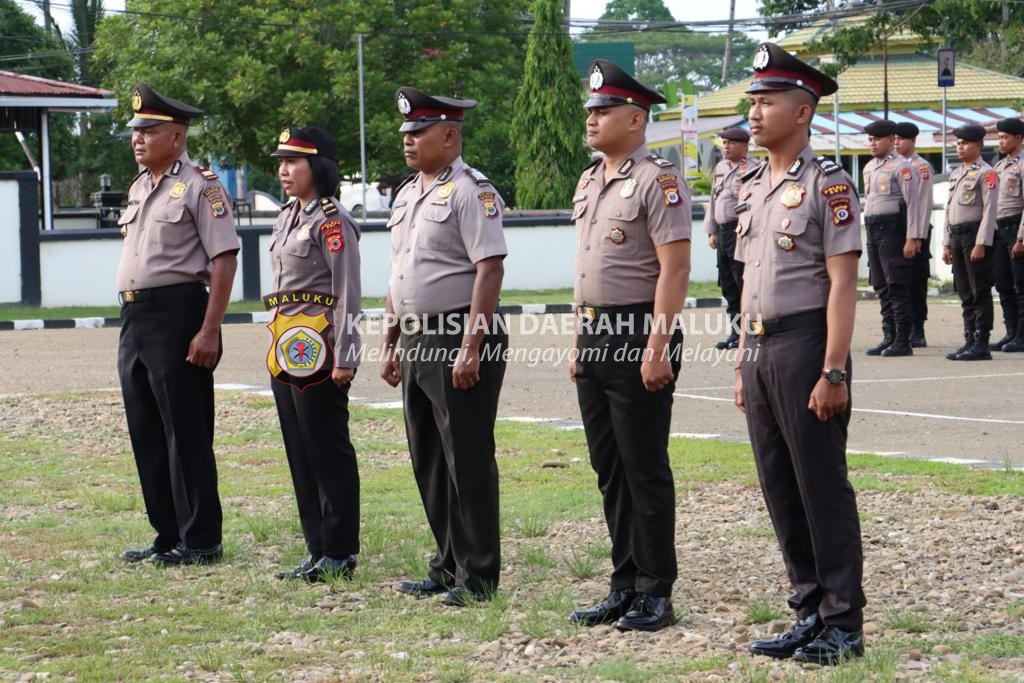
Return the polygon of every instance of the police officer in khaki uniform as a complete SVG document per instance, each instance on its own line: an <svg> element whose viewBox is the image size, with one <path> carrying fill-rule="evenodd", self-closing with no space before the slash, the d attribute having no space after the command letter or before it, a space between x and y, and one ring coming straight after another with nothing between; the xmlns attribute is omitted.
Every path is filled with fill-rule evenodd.
<svg viewBox="0 0 1024 683"><path fill-rule="evenodd" d="M389 317L381 375L393 387L401 382L408 440L414 471L429 522L438 546L426 579L400 581L395 590L420 597L444 592L443 603L456 606L490 598L498 586L500 566L498 474L495 456L494 426L506 362L507 332L495 316L503 275L503 260L507 252L502 230L502 199L488 179L463 161L461 154L464 112L476 105L475 101L431 96L406 86L396 92L407 165L418 171L397 188L388 225L392 238L391 268L386 308Z"/></svg>
<svg viewBox="0 0 1024 683"><path fill-rule="evenodd" d="M931 265L931 238L933 227L931 223L933 201L933 186L934 170L928 161L916 153L916 140L920 131L916 125L910 122L899 122L896 126L895 148L898 153L909 161L916 172L919 185L918 191L921 197L919 208L924 216L923 220L927 225L927 234L921 242L919 251L913 260L913 276L910 295L913 325L910 340L911 348L925 348L927 344L924 328L928 312L927 300Z"/></svg>
<svg viewBox="0 0 1024 683"><path fill-rule="evenodd" d="M1024 131L1024 121L1018 118L1006 118L997 123L999 150L1005 156L994 166L999 178L999 191L997 203L997 226L993 244L993 269L995 287L998 292L1007 335L989 345L991 350L1011 352L1024 352L1024 258L1014 258L1014 248L1018 241L1018 234L1022 229L1022 214L1024 210L1024 152L1021 148Z"/></svg>
<svg viewBox="0 0 1024 683"><path fill-rule="evenodd" d="M813 155L807 135L819 98L836 92L836 82L772 43L763 43L755 53L749 122L754 141L769 152L767 163L747 174L741 196L736 257L745 262L742 310L745 320L736 375L735 402L745 414L761 486L794 592L788 601L799 621L779 637L752 643L752 653L826 665L863 653L862 547L856 498L847 475L846 448L850 412L849 377L859 255L861 251L858 199L852 179L834 161Z"/></svg>
<svg viewBox="0 0 1024 683"><path fill-rule="evenodd" d="M264 303L277 312L270 325L274 337L267 359L283 437L308 555L293 569L277 573L278 578L319 582L335 577L351 578L359 549L359 479L356 456L349 433L348 392L360 359L361 342L358 326L361 303L359 228L335 196L339 180L336 140L326 131L316 127L285 127L271 156L279 159L278 175L284 192L293 198L282 210L274 224L270 245L273 286Z"/></svg>
<svg viewBox="0 0 1024 683"><path fill-rule="evenodd" d="M726 309L729 319L734 325L727 339L716 343L717 349L732 349L737 347L739 339L738 327L734 324L738 318L744 265L733 258L735 247L735 231L737 220L735 211L742 177L756 162L748 158L749 133L742 128L734 127L723 130L719 135L722 141L723 158L714 168L714 180L709 204L704 223L704 231L708 236L708 245L717 252L717 263L719 284L727 304Z"/></svg>
<svg viewBox="0 0 1024 683"><path fill-rule="evenodd" d="M996 227L996 216L999 178L997 172L980 156L985 133L984 127L974 124L967 124L954 130L957 152L962 164L950 174L943 245L943 261L952 267L955 288L961 299L964 325L964 345L946 355L949 360L991 360L989 343L993 320L993 305L991 291L993 283L993 243Z"/></svg>
<svg viewBox="0 0 1024 683"><path fill-rule="evenodd" d="M122 305L118 366L127 420L148 518L158 535L147 548L126 550L123 556L129 563L148 559L167 565L211 563L222 558L222 517L213 449L214 415L213 371L221 355L220 327L232 288L239 242L233 226L229 200L215 174L190 160L186 148L187 125L203 112L140 84L133 90L132 148L137 162L146 168L129 187L127 209L118 221L125 241L116 279Z"/></svg>
<svg viewBox="0 0 1024 683"><path fill-rule="evenodd" d="M592 465L598 477L612 548L613 569L608 596L594 606L571 613L570 619L585 626L613 622L619 630L655 631L675 623L670 593L676 577L674 484L667 454L674 387L679 370L682 335L678 322L689 282L692 220L688 189L674 164L648 151L644 140L650 105L666 101L659 93L641 84L610 62L598 59L590 64L590 97L585 102L587 144L604 155L584 170L577 186L572 214L578 237L574 299L578 305L576 348L580 357L570 363L570 377L575 382Z"/></svg>
<svg viewBox="0 0 1024 683"><path fill-rule="evenodd" d="M888 120L878 120L865 127L873 157L865 167L863 174L866 199L863 215L866 228L870 281L880 301L884 339L880 344L867 350L867 355L888 357L913 355L910 340L912 329L911 291L914 279L913 260L920 251L922 242L927 235L928 217L921 209L931 203L923 195L924 188L910 162L893 150L896 124Z"/></svg>

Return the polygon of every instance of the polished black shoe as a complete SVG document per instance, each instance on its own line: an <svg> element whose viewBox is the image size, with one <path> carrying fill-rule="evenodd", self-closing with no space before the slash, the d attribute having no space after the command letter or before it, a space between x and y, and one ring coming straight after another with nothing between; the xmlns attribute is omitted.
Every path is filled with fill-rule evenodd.
<svg viewBox="0 0 1024 683"><path fill-rule="evenodd" d="M607 597L595 605L589 608L572 612L569 616L569 621L585 626L592 626L600 624L615 622L628 611L636 597L636 592L632 590L610 591Z"/></svg>
<svg viewBox="0 0 1024 683"><path fill-rule="evenodd" d="M418 598L422 598L447 592L450 588L428 577L421 580L403 580L395 585L395 590L400 593L411 595Z"/></svg>
<svg viewBox="0 0 1024 683"><path fill-rule="evenodd" d="M739 337L738 333L733 332L724 340L720 341L715 344L715 348L721 350L726 350L738 348L739 342Z"/></svg>
<svg viewBox="0 0 1024 683"><path fill-rule="evenodd" d="M798 649L793 655L793 660L825 666L837 664L848 658L864 656L864 643L862 631L851 632L832 626L827 626L813 641Z"/></svg>
<svg viewBox="0 0 1024 683"><path fill-rule="evenodd" d="M657 631L665 627L675 625L676 621L670 597L659 597L638 593L629 609L615 624L615 628L621 631L635 630L640 631Z"/></svg>
<svg viewBox="0 0 1024 683"><path fill-rule="evenodd" d="M754 641L747 647L752 654L766 656L778 659L785 659L791 657L799 648L812 642L822 631L824 626L817 614L813 614L798 621L787 631L775 638Z"/></svg>
<svg viewBox="0 0 1024 683"><path fill-rule="evenodd" d="M461 585L453 588L445 593L441 598L441 602L446 605L458 607L464 607L474 603L487 601L490 597L482 592L475 591Z"/></svg>
<svg viewBox="0 0 1024 683"><path fill-rule="evenodd" d="M301 578L302 574L308 571L321 559L320 555L315 556L311 554L305 557L300 564L290 570L277 572L275 576L280 580L295 579Z"/></svg>
<svg viewBox="0 0 1024 683"><path fill-rule="evenodd" d="M354 554L342 559L338 559L324 555L314 565L297 577L309 583L317 583L330 581L340 578L350 580L357 565L357 559Z"/></svg>
<svg viewBox="0 0 1024 683"><path fill-rule="evenodd" d="M122 559L129 563L138 563L144 561L157 553L167 552L166 550L162 550L151 544L151 545L143 549L127 549L122 554Z"/></svg>
<svg viewBox="0 0 1024 683"><path fill-rule="evenodd" d="M216 563L223 558L222 546L219 544L209 549L192 549L181 546L175 548L167 552L156 553L152 555L151 560L156 564L162 566L204 565Z"/></svg>

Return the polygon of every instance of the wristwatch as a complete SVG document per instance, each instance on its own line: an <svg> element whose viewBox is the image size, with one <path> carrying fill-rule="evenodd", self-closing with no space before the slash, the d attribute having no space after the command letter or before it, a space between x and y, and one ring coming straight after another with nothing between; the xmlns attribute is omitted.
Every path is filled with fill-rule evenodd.
<svg viewBox="0 0 1024 683"><path fill-rule="evenodd" d="M830 369L828 370L823 370L821 374L831 385L839 385L845 382L847 378L847 373L840 369Z"/></svg>

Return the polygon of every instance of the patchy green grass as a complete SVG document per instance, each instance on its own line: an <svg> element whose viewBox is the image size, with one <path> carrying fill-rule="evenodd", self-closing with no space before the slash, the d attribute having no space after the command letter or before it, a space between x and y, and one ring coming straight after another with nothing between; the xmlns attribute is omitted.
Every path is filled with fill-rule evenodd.
<svg viewBox="0 0 1024 683"><path fill-rule="evenodd" d="M124 565L117 556L122 549L151 539L138 490L135 468L123 432L86 423L26 434L0 431L0 511L0 680L37 672L84 681L203 678L246 681L310 678L398 681L536 680L548 673L559 679L635 681L699 680L706 671L733 680L766 681L770 663L742 655L689 652L684 644L670 655L651 659L644 650L644 637L625 636L628 647L595 649L589 662L568 668L554 655L559 647L588 648L579 638L591 634L568 622L566 614L592 598L576 590L582 581L601 583L611 566L599 495L581 432L502 421L497 428L504 537L502 586L494 599L460 610L395 594L390 585L401 578L422 576L434 547L408 461L401 411L352 407L351 430L360 459L362 547L355 578L312 587L273 579L273 571L295 565L305 554L272 400L233 392L221 392L217 444L225 522L225 562L211 567L174 569ZM982 680L993 677L983 659L1008 660L1024 653L1024 636L1012 632L976 634L896 606L879 617L896 636L871 640L867 657L839 668L806 673L813 681L893 680L910 649L929 652L937 637L966 659L935 672L942 679ZM985 495L1024 495L1024 474L1000 471L980 471L949 465L854 455L849 462L859 490L928 490ZM678 489L710 492L717 483L748 488L751 497L759 496L750 449L739 443L673 439L669 452ZM527 673L506 673L479 653L489 642L519 638L513 658L531 641L545 644L546 652ZM732 526L736 541L763 542L765 552L777 552L765 515ZM745 615L756 625L781 617L778 596L748 601ZM48 396L53 412L98 399L94 394ZM541 468L555 448L584 462L565 468ZM1014 619L1024 618L1020 601L994 607Z"/></svg>

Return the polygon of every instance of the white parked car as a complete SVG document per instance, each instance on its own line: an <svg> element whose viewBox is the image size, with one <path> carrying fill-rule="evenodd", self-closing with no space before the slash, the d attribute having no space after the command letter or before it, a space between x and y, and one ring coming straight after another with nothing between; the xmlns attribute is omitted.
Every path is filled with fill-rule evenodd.
<svg viewBox="0 0 1024 683"><path fill-rule="evenodd" d="M385 212L389 211L391 199L391 188L387 183L381 182L377 183L367 183L365 193L366 207L367 213ZM357 218L361 217L363 206L363 185L358 182L343 181L340 186L339 195L341 203Z"/></svg>

